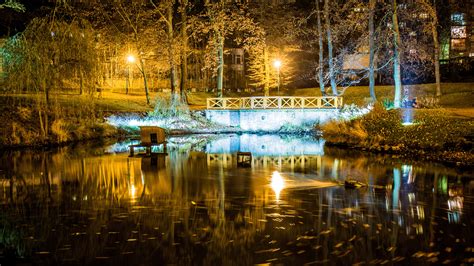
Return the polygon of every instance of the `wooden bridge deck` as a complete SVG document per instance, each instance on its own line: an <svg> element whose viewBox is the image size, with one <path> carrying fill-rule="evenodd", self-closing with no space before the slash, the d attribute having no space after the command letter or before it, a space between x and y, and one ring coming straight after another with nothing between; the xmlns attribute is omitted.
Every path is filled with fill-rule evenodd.
<svg viewBox="0 0 474 266"><path fill-rule="evenodd" d="M214 110L250 109L330 109L341 108L343 104L343 98L334 96L318 97L310 97L274 96L269 97L253 97L231 98L207 98L207 109Z"/></svg>

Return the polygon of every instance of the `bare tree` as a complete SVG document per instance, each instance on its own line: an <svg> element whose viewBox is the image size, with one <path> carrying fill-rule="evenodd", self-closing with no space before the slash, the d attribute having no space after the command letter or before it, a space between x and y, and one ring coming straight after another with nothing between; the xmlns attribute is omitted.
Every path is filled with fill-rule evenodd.
<svg viewBox="0 0 474 266"><path fill-rule="evenodd" d="M131 31L133 43L137 51L138 63L138 68L142 76L144 87L147 104L150 104L149 88L148 87L147 71L145 67L145 58L146 52L144 48L143 42L145 38L144 29L147 26L143 24L149 14L147 7L143 3L133 2L129 5L128 5L119 1L117 3L117 11L122 19L126 24Z"/></svg>
<svg viewBox="0 0 474 266"><path fill-rule="evenodd" d="M188 45L188 12L189 4L188 0L180 0L181 27L181 64L180 62L181 70L181 80L180 85L181 99L186 102L186 96L188 73Z"/></svg>
<svg viewBox="0 0 474 266"><path fill-rule="evenodd" d="M436 1L434 0L432 5L428 0L419 0L419 2L428 13L431 19L430 23L430 27L434 48L433 54L434 56L433 62L435 70L436 90L436 96L442 96L441 83L440 64L439 62L440 52L437 26L438 28L438 16L436 10Z"/></svg>
<svg viewBox="0 0 474 266"><path fill-rule="evenodd" d="M165 27L166 35L168 63L169 67L169 75L170 83L171 95L173 99L179 99L181 94L185 92L179 90L184 85L178 86L178 78L177 65L180 57L179 50L176 46L177 40L180 35L186 34L182 29L181 33L175 26L174 17L175 13L174 6L176 1L172 0L160 1L159 4L156 3L152 0L150 0L156 11L160 16L160 20L164 23Z"/></svg>
<svg viewBox="0 0 474 266"><path fill-rule="evenodd" d="M318 41L319 54L318 59L319 60L318 77L319 85L322 96L326 96L323 74L324 56L323 51L324 53L323 40L323 35L321 23L321 17L320 13L321 13L319 5L319 0L315 0L316 4L317 23Z"/></svg>
<svg viewBox="0 0 474 266"><path fill-rule="evenodd" d="M372 101L376 102L375 85L374 71L375 49L376 49L375 44L374 16L375 11L376 1L374 0L370 0L369 3L369 87L370 95L372 99Z"/></svg>
<svg viewBox="0 0 474 266"><path fill-rule="evenodd" d="M234 3L229 4L222 0L216 3L207 2L205 6L205 11L201 17L202 21L200 30L202 34L207 41L206 52L206 66L216 71L217 87L217 97L223 97L224 66L224 48L226 40L235 44L249 47L249 43L255 43L252 34L248 34L253 32L255 28L252 19L248 17L242 5Z"/></svg>
<svg viewBox="0 0 474 266"><path fill-rule="evenodd" d="M333 50L333 46L331 32L331 23L329 13L330 13L329 8L329 0L325 0L324 5L324 9L325 23L327 38L328 55L329 75L332 92L333 95L336 96L338 95L336 82L334 66Z"/></svg>

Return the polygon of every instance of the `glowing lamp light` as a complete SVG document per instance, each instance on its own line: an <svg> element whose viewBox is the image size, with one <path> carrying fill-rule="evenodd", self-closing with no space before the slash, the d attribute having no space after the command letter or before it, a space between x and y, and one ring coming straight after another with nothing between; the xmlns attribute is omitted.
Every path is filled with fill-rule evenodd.
<svg viewBox="0 0 474 266"><path fill-rule="evenodd" d="M281 61L277 59L278 60L275 60L273 64L275 68L279 69L281 67L282 63Z"/></svg>
<svg viewBox="0 0 474 266"><path fill-rule="evenodd" d="M136 59L135 58L133 55L128 55L127 58L127 62L130 63L134 63Z"/></svg>
<svg viewBox="0 0 474 266"><path fill-rule="evenodd" d="M270 185L273 190L274 190L277 202L279 201L280 193L284 188L285 186L285 181L278 171L274 171L271 178L271 183Z"/></svg>

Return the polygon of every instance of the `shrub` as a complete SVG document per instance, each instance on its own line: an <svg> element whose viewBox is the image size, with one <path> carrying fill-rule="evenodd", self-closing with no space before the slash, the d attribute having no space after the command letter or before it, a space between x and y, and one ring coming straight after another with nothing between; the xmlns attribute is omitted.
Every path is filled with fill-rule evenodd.
<svg viewBox="0 0 474 266"><path fill-rule="evenodd" d="M338 119L347 120L354 119L366 114L373 108L373 104L369 104L365 107L360 107L354 104L349 104L351 105L344 105L342 109L339 111L338 115Z"/></svg>
<svg viewBox="0 0 474 266"><path fill-rule="evenodd" d="M65 142L70 140L69 133L69 129L68 131L67 125L64 120L60 119L55 119L57 120L54 120L51 126L51 130L53 134L57 137L57 141L60 143Z"/></svg>
<svg viewBox="0 0 474 266"><path fill-rule="evenodd" d="M384 98L382 101L382 103L385 108L385 109L389 110L394 108L394 102L391 100L387 98Z"/></svg>
<svg viewBox="0 0 474 266"><path fill-rule="evenodd" d="M424 96L426 97L421 97L417 98L417 102L419 107L422 108L432 108L430 109L438 108L440 107L439 102L439 98L434 97L430 96Z"/></svg>
<svg viewBox="0 0 474 266"><path fill-rule="evenodd" d="M380 105L375 105L373 110L360 118L349 121L333 121L322 126L323 135L327 142L335 144L366 148L372 150L419 151L417 150L432 151L441 151L472 150L472 143L469 137L473 128L474 122L470 120L457 119L448 117L443 111L431 112L415 112L415 124L408 126L401 125L401 112L404 110L387 110Z"/></svg>
<svg viewBox="0 0 474 266"><path fill-rule="evenodd" d="M189 117L190 113L188 105L178 96L172 96L169 98L160 98L156 99L156 102L154 110L152 113L152 116L165 119L167 118L180 117L184 116Z"/></svg>

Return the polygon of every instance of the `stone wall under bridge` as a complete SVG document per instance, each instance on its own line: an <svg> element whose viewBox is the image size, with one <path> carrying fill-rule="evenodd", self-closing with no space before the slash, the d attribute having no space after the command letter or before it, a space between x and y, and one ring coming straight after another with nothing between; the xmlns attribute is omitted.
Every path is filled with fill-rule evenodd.
<svg viewBox="0 0 474 266"><path fill-rule="evenodd" d="M257 131L261 130L266 131L276 131L285 126L311 126L318 123L324 123L335 116L339 110L337 109L249 109L239 109L235 110L206 110L206 117L213 122L227 126L238 127L244 130L253 131Z"/></svg>
<svg viewBox="0 0 474 266"><path fill-rule="evenodd" d="M277 131L282 128L307 128L319 123L324 123L336 115L338 111L343 105L343 101L342 97L332 96L314 97L282 96L258 96L254 97L228 98L207 98L207 102L206 117L213 122L227 126L236 127L248 131Z"/></svg>

